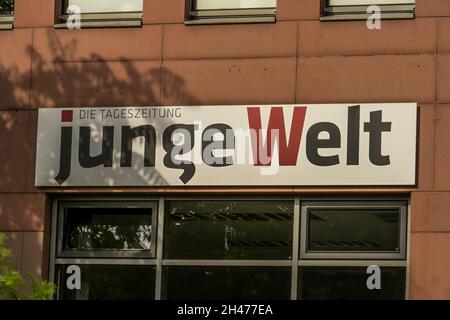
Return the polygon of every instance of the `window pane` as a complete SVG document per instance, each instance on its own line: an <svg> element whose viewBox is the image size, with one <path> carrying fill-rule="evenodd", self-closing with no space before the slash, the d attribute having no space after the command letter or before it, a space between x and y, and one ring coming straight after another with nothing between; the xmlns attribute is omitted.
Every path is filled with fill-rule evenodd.
<svg viewBox="0 0 450 320"><path fill-rule="evenodd" d="M0 14L12 14L14 11L14 0L0 0Z"/></svg>
<svg viewBox="0 0 450 320"><path fill-rule="evenodd" d="M253 8L276 8L276 0L196 0L196 10L221 9L232 9Z"/></svg>
<svg viewBox="0 0 450 320"><path fill-rule="evenodd" d="M175 259L290 259L292 254L292 234L293 202L249 201L175 201L166 203L165 242L164 254L166 258Z"/></svg>
<svg viewBox="0 0 450 320"><path fill-rule="evenodd" d="M152 208L66 208L66 227L64 233L64 249L89 250L151 250L152 220Z"/></svg>
<svg viewBox="0 0 450 320"><path fill-rule="evenodd" d="M399 246L400 214L398 209L317 209L308 209L308 251L373 251L382 252L386 251L395 252L399 252Z"/></svg>
<svg viewBox="0 0 450 320"><path fill-rule="evenodd" d="M163 270L163 298L171 300L192 300L196 299L200 300L219 300L224 299L243 300L290 299L290 287L291 269L287 267L165 267Z"/></svg>
<svg viewBox="0 0 450 320"><path fill-rule="evenodd" d="M416 0L329 0L329 4L330 6L351 5L370 5L395 4L414 4Z"/></svg>
<svg viewBox="0 0 450 320"><path fill-rule="evenodd" d="M82 13L95 13L128 12L143 12L143 0L98 0L94 1L90 0L69 0L67 5L76 5L80 7Z"/></svg>
<svg viewBox="0 0 450 320"><path fill-rule="evenodd" d="M369 276L366 272L366 268L360 267L299 267L299 298L307 300L338 299L366 300L391 299L399 300L405 298L405 288L406 276L405 268L385 267L381 267L381 289L368 290L366 282Z"/></svg>
<svg viewBox="0 0 450 320"><path fill-rule="evenodd" d="M59 295L59 299L66 300L132 300L136 299L143 300L153 300L155 292L155 268L152 266L127 266L105 265L79 265L81 272L81 287L78 291L77 289L69 290L67 286L67 280L70 275L66 273L68 265L58 265L57 270L60 280L58 285Z"/></svg>

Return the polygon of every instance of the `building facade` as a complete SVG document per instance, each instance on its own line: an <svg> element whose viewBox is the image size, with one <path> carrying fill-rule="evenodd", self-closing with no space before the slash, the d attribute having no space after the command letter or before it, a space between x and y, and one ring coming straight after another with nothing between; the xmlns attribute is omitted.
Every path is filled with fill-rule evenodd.
<svg viewBox="0 0 450 320"><path fill-rule="evenodd" d="M92 1L15 0L14 10L0 15L0 80L0 231L8 235L8 244L14 254L13 263L25 275L31 272L58 285L57 299L187 299L191 298L284 299L371 298L398 299L450 299L450 166L447 161L450 154L450 0L368 0L267 0L262 6L243 1L224 2L172 0L120 1L129 7L115 11L109 7L91 7ZM171 151L164 136L168 127L203 121L207 124L233 124L251 117L252 107L275 116L284 111L292 145L296 124L301 123L297 154L322 169L299 174L279 148L280 176L252 176L252 169L237 170L206 164L196 167L194 173L164 156ZM140 163L132 160L135 137L144 137ZM381 7L380 29L376 28L377 20L365 10L371 3ZM108 145L106 126L114 127L117 148ZM380 272L381 289L371 287L369 277ZM81 15L66 15L65 8L77 4ZM328 129L316 129L311 115L328 124ZM64 134L69 128L76 133L67 137L70 144L63 148ZM133 131L134 127L151 123L147 131ZM61 171L63 160L69 161L68 172ZM389 147L376 146L382 136ZM132 112L134 121L124 119ZM367 162L366 170L357 168ZM354 151L354 141L360 148Z"/></svg>

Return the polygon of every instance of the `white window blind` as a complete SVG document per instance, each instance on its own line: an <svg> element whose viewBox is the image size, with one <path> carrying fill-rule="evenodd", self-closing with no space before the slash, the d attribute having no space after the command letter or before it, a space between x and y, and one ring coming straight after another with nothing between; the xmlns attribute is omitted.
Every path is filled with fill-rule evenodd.
<svg viewBox="0 0 450 320"><path fill-rule="evenodd" d="M209 10L232 9L241 9L262 8L276 8L276 0L196 0L195 7L196 10Z"/></svg>
<svg viewBox="0 0 450 320"><path fill-rule="evenodd" d="M125 12L143 12L143 0L88 0L69 0L68 3L70 5L76 5L80 7L82 13L102 13Z"/></svg>

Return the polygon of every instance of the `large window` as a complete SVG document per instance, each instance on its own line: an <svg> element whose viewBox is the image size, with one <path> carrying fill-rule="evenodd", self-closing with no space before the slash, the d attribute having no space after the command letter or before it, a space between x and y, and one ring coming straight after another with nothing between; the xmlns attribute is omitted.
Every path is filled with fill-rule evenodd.
<svg viewBox="0 0 450 320"><path fill-rule="evenodd" d="M415 0L326 0L321 3L325 5L322 8L322 15L321 20L351 20L366 19L374 13L374 11L368 10L368 7L375 5L379 7L381 18L390 19L414 18Z"/></svg>
<svg viewBox="0 0 450 320"><path fill-rule="evenodd" d="M5 30L14 28L13 27L13 23L14 17L13 19L14 11L14 0L0 0L0 30Z"/></svg>
<svg viewBox="0 0 450 320"><path fill-rule="evenodd" d="M168 259L214 259L221 260L232 259L289 260L292 256L292 240L293 206L292 202L265 201L173 201L166 204L167 212L166 218L165 247L164 256Z"/></svg>
<svg viewBox="0 0 450 320"><path fill-rule="evenodd" d="M64 28L68 26L67 23L73 24L75 20L70 18L70 14L79 14L81 28L96 27L125 27L142 26L143 0L98 0L94 1L90 0L61 0L59 5L61 14L59 18L60 22L61 23L56 26Z"/></svg>
<svg viewBox="0 0 450 320"><path fill-rule="evenodd" d="M298 274L298 299L405 299L407 221L407 201L380 200L376 201L352 200L347 201L325 200L302 201L301 208L299 265ZM380 288L369 289L366 281L373 270L367 267L375 266L379 272Z"/></svg>
<svg viewBox="0 0 450 320"><path fill-rule="evenodd" d="M151 299L155 298L156 250L156 235L157 207L155 202L147 201L120 201L70 202L59 202L57 217L58 235L55 245L56 253L55 279L58 285L58 298L63 299L97 300L102 299ZM81 284L76 288L71 287L70 283L76 283L77 279Z"/></svg>
<svg viewBox="0 0 450 320"><path fill-rule="evenodd" d="M294 201L272 200L214 200L210 201L188 200L166 202L164 242L164 258L167 259L164 267L163 298L172 299L243 299L247 300L258 299L290 299L293 222Z"/></svg>
<svg viewBox="0 0 450 320"><path fill-rule="evenodd" d="M376 202L332 201L321 202L313 201L302 203L301 255L305 258L341 258L348 259L361 258L384 259L404 259L406 254L405 250L406 236L406 208L401 202L391 201Z"/></svg>
<svg viewBox="0 0 450 320"><path fill-rule="evenodd" d="M276 0L187 0L186 5L186 24L204 24L227 23L243 23L266 22L275 22Z"/></svg>
<svg viewBox="0 0 450 320"><path fill-rule="evenodd" d="M52 244L53 260L51 274L58 287L57 299L238 299L242 300L291 299L405 299L406 285L407 200L399 199L316 199L254 197L250 199L238 197L234 198L189 197L173 198L160 197L153 200L141 197L110 200L75 199L55 201ZM380 288L368 287L369 267L378 272Z"/></svg>

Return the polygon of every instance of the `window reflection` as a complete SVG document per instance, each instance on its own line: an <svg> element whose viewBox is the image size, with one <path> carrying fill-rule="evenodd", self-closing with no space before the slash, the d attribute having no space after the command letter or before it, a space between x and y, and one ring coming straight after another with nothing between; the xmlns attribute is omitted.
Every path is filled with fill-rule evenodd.
<svg viewBox="0 0 450 320"><path fill-rule="evenodd" d="M110 265L79 265L81 272L81 289L69 289L66 284L67 280L70 275L66 273L67 265L58 265L58 271L60 275L59 287L59 298L66 300L148 300L154 299L155 287L155 267L151 266L136 266L130 265L126 266Z"/></svg>
<svg viewBox="0 0 450 320"><path fill-rule="evenodd" d="M343 209L310 209L308 219L309 228L308 233L308 251L385 251L398 252L400 241L400 213L398 209Z"/></svg>
<svg viewBox="0 0 450 320"><path fill-rule="evenodd" d="M65 249L89 250L98 249L110 250L114 249L123 250L151 250L152 217L150 208L67 208Z"/></svg>
<svg viewBox="0 0 450 320"><path fill-rule="evenodd" d="M14 0L0 0L0 14L13 14L14 10Z"/></svg>
<svg viewBox="0 0 450 320"><path fill-rule="evenodd" d="M167 204L165 243L165 257L173 259L290 259L292 254L293 202L248 201L172 201Z"/></svg>

